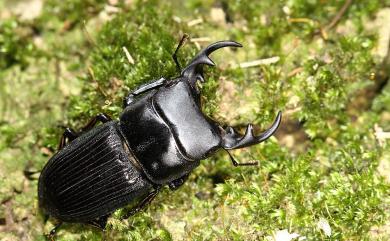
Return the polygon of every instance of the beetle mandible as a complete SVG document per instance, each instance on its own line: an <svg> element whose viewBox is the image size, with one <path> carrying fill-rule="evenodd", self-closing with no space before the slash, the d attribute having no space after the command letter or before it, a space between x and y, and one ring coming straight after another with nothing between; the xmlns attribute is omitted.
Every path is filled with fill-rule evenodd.
<svg viewBox="0 0 390 241"><path fill-rule="evenodd" d="M162 78L143 85L128 94L124 101L124 109L118 120L111 120L107 115L101 114L92 119L79 134L67 127L59 143L59 150L48 162L40 174L38 186L39 205L46 215L53 217L60 222L49 234L53 235L62 222L76 222L92 224L104 229L109 215L117 209L125 206L138 198L143 199L122 218L127 218L149 204L163 186L168 185L170 189L175 190L183 184L192 170L200 164L200 160L205 159L220 149L228 150L246 147L257 144L267 139L275 133L281 121L281 112L279 112L272 126L260 135L254 135L253 125L249 124L244 135L240 135L231 127L223 128L216 122L201 112L201 92L197 82L204 82L203 65L215 66L214 62L207 56L216 50L225 47L243 47L239 43L232 41L218 41L200 51L182 71L179 77L171 79ZM173 55L176 66L180 69L176 54L183 42L183 38ZM247 165L253 163L238 163L229 155L234 165ZM99 121L104 123L96 127L93 126Z"/></svg>

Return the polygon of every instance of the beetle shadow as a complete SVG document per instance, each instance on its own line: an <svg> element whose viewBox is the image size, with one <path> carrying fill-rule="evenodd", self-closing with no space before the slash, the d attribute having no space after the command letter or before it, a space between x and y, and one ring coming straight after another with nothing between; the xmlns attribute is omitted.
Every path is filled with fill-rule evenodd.
<svg viewBox="0 0 390 241"><path fill-rule="evenodd" d="M64 233L68 233L72 235L79 235L82 237L81 238L89 240L93 237L93 240L107 240L105 231L97 227L95 227L89 224L83 223L74 223L64 222L61 226L56 233L54 237L54 241L58 239L64 235ZM43 233L45 234L43 235L47 237L47 233ZM51 239L46 239L49 240Z"/></svg>
<svg viewBox="0 0 390 241"><path fill-rule="evenodd" d="M54 240L57 240L59 236L60 237L66 232L71 234L73 235L80 234L85 235L85 238L88 238L89 235L99 235L98 240L106 240L105 238L105 234L102 229L93 226L89 224L83 223L79 223L63 222L56 232L55 237L54 235ZM49 218L40 208L37 214L38 219L41 221L42 225L42 230L45 232L41 234L47 239L45 240L50 240L48 236L50 232L55 226L55 225L59 223L59 221L53 218ZM50 227L48 227L48 222L50 225Z"/></svg>
<svg viewBox="0 0 390 241"><path fill-rule="evenodd" d="M93 237L93 240L101 240L103 241L110 240L110 228L108 222L105 230L88 223L67 222L63 222L56 232L54 236L54 240L56 240L60 237L66 233L73 235L80 234L82 238L89 240ZM38 209L37 215L40 220L42 224L42 230L45 230L42 234L47 240L51 240L48 236L50 232L60 221L47 215L40 209ZM146 193L144 196L138 197L131 202L120 210L119 216L121 216L132 210L144 197L148 195ZM135 213L135 214L127 219L131 219L135 217L141 213L149 207L149 204L140 212ZM110 215L109 219L110 218L115 218ZM132 224L128 227L131 228ZM120 219L120 217L115 217ZM95 236L98 235L98 237Z"/></svg>

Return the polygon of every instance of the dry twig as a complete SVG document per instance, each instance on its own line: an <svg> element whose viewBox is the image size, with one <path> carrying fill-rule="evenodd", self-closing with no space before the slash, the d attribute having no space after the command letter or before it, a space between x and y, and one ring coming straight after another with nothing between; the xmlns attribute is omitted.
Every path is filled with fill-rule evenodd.
<svg viewBox="0 0 390 241"><path fill-rule="evenodd" d="M344 14L345 14L347 10L350 6L352 4L353 0L346 0L344 4L339 11L333 18L330 22L330 23L323 27L320 27L320 29L318 33L320 33L324 40L328 39L328 35L327 32L331 29L335 27L339 22Z"/></svg>
<svg viewBox="0 0 390 241"><path fill-rule="evenodd" d="M135 62L133 58L126 47L124 45L122 48L125 53L127 59L129 63L133 65L134 63L135 65Z"/></svg>
<svg viewBox="0 0 390 241"><path fill-rule="evenodd" d="M335 27L347 10L351 4L352 4L353 0L346 0L344 4L339 11L331 21L329 24L324 27L323 28L324 31L328 31L332 28Z"/></svg>
<svg viewBox="0 0 390 241"><path fill-rule="evenodd" d="M243 68L256 67L254 66L267 65L272 64L277 62L281 59L280 58L279 56L275 56L273 57L262 59L246 62L241 63L235 66L233 66L233 68L237 68L238 67Z"/></svg>

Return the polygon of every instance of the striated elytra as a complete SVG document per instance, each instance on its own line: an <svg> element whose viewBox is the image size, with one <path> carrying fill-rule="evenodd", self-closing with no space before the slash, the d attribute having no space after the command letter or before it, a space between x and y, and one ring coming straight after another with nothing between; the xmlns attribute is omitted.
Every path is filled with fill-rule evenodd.
<svg viewBox="0 0 390 241"><path fill-rule="evenodd" d="M282 120L280 111L271 127L260 135L255 135L252 125L248 125L244 135L240 135L231 127L224 128L201 112L201 93L197 81L204 82L203 65L213 66L214 62L207 56L216 50L225 47L242 47L239 43L232 41L219 41L210 45L198 53L194 58L181 72L179 77L171 79L161 78L139 87L127 95L124 101L124 109L118 120L111 120L108 116L101 114L92 119L79 134L66 127L59 146L59 150L47 163L40 175L38 188L39 204L44 213L59 221L57 227L63 222L76 222L92 224L104 229L109 215L117 209L125 206L135 200L141 200L122 218L127 218L149 204L163 186L168 185L170 189L174 190L183 185L191 171L199 165L201 159L205 159L220 149L228 150L246 147L262 142L274 134ZM255 163L238 163L229 155L234 165L250 165ZM180 68L175 55L182 43L181 42L173 56L178 68ZM93 126L99 121L104 123L96 127ZM54 235L56 228L49 234Z"/></svg>

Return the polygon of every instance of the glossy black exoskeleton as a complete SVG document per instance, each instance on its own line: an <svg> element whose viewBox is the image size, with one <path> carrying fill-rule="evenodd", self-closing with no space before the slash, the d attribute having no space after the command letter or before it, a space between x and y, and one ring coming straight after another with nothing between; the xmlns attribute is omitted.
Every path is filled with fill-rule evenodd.
<svg viewBox="0 0 390 241"><path fill-rule="evenodd" d="M179 77L172 79L160 79L141 86L129 94L124 101L124 109L119 120L113 120L102 114L93 119L82 131L80 136L68 127L60 141L60 149L47 163L40 175L38 188L39 204L45 213L59 221L89 223L104 228L108 217L114 211L141 197L141 201L123 218L128 217L146 206L156 195L162 186L168 185L173 191L183 184L192 170L198 166L201 160L208 157L220 149L228 150L246 147L262 142L275 133L281 121L280 111L270 128L258 136L254 135L253 127L249 124L244 135L240 135L231 127L224 128L201 112L201 94L197 81L204 82L203 65L215 65L208 55L221 47L242 47L239 43L232 41L222 41L211 44L201 51L181 72ZM252 164L248 163L239 164L230 156L234 166ZM92 129L97 121L104 123ZM173 57L179 68L176 56L177 49Z"/></svg>

